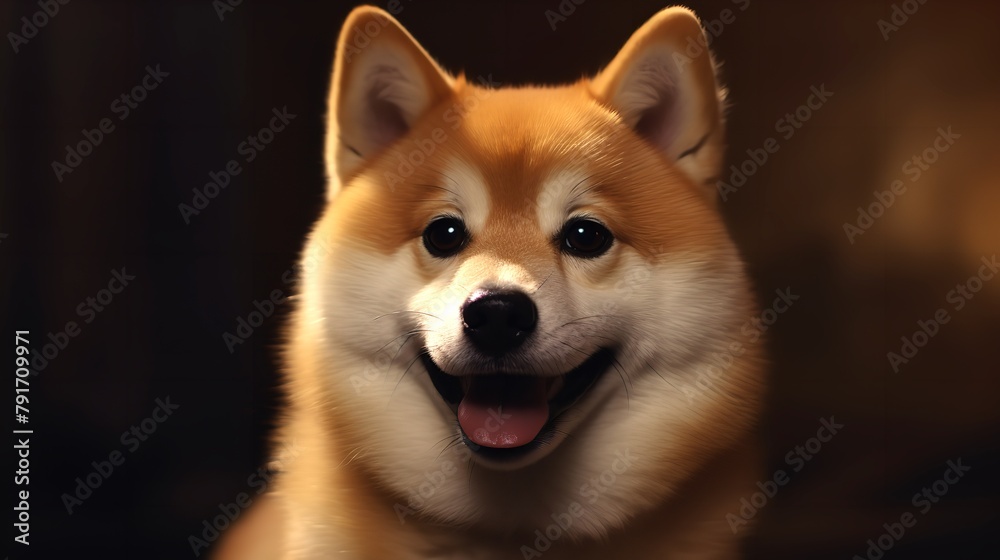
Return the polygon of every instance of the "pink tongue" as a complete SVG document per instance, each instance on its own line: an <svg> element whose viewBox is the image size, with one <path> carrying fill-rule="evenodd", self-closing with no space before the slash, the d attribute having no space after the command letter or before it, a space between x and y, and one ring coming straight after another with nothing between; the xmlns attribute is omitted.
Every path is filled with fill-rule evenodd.
<svg viewBox="0 0 1000 560"><path fill-rule="evenodd" d="M473 379L468 391L458 407L458 418L465 435L478 445L494 448L512 448L531 443L548 420L549 410L546 394L546 379L530 376L521 377L503 376L478 376Z"/></svg>

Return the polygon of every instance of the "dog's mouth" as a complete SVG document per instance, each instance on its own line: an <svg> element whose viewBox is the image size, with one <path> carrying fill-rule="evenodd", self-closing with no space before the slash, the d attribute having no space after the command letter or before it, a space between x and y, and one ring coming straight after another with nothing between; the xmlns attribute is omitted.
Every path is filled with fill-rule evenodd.
<svg viewBox="0 0 1000 560"><path fill-rule="evenodd" d="M603 347L574 369L562 375L543 377L530 375L500 374L456 376L444 372L433 360L427 351L422 352L422 359L434 387L444 400L455 411L465 443L474 452L492 460L506 460L524 456L552 438L555 422L561 414L574 405L614 363L614 351Z"/></svg>

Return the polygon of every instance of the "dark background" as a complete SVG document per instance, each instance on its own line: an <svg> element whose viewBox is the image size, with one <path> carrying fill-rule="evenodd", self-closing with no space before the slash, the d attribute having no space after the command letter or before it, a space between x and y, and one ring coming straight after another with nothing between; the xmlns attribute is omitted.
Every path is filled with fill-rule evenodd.
<svg viewBox="0 0 1000 560"><path fill-rule="evenodd" d="M291 295L295 286L283 280L323 202L322 125L335 38L351 2L244 2L220 19L210 2L70 2L15 53L8 42L1 46L0 259L4 337L27 328L35 351L73 320L81 331L31 378L31 552L14 543L10 557L189 558L188 539L225 504L261 488L248 478L267 460L265 439L278 405L276 347L289 306L283 305L231 353L222 338L275 289ZM851 558L912 507L911 496L941 477L949 458L973 468L885 554L886 558L996 558L1000 460L1000 279L992 280L959 312L945 299L950 290L976 273L980 259L1000 250L1000 189L998 183L1000 8L996 2L925 2L886 42L876 22L892 17L889 1L806 2L753 0L742 13L733 1L689 2L706 22L730 7L736 15L712 44L731 94L729 164L739 164L768 137L779 138L780 150L721 205L766 306L786 286L801 298L769 328L774 390L761 428L769 447L769 473L788 468L784 455L810 438L829 415L846 426L760 511L758 534L747 542L751 558ZM405 0L398 18L446 68L508 84L571 81L607 63L628 36L665 3L586 1L553 30L544 14L560 2L439 2ZM297 117L187 225L178 209L237 153L237 146L284 106ZM841 226L899 177L910 186L869 230L850 244ZM941 307L952 318L897 374L885 358ZM900 166L949 125L962 137L917 181L910 183ZM126 459L69 516L61 497L117 449ZM116 129L59 182L51 165L108 116ZM835 95L790 139L782 140L774 125L822 84ZM148 64L170 73L123 121L110 109L111 102L140 83ZM180 407L132 453L119 438L167 397ZM97 294L123 265L136 279L88 324L76 306ZM21 33L21 18L41 10L35 2L0 4L0 31Z"/></svg>

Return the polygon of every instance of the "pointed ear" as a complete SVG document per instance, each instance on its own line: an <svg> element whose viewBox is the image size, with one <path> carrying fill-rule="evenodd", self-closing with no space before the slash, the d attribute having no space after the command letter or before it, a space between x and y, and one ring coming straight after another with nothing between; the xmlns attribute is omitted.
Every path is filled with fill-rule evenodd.
<svg viewBox="0 0 1000 560"><path fill-rule="evenodd" d="M328 198L335 197L342 185L368 161L407 133L417 120L431 108L452 93L454 80L437 65L405 29L385 11L371 6L362 6L353 10L344 23L338 41L327 116L326 161L329 186Z"/></svg>
<svg viewBox="0 0 1000 560"><path fill-rule="evenodd" d="M634 33L614 59L590 84L593 95L616 111L630 127L668 157L698 185L715 192L714 183L722 163L724 135L722 124L722 101L724 94L716 83L714 63L707 47L707 39L695 15L688 8L672 7L660 11Z"/></svg>

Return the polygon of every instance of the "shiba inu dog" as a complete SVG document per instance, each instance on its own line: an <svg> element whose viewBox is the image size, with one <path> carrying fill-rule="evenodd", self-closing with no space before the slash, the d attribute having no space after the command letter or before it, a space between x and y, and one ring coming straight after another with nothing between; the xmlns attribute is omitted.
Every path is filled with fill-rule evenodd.
<svg viewBox="0 0 1000 560"><path fill-rule="evenodd" d="M278 440L280 473L272 504L282 527L271 558L444 559L735 558L738 536L727 518L757 479L751 432L763 394L761 351L739 333L756 308L739 256L716 209L714 184L724 154L723 96L700 23L687 8L665 8L637 31L610 64L595 77L562 87L495 88L443 71L398 22L380 9L361 6L350 14L340 34L330 97L326 159L329 177L328 204L305 246L301 286L286 348L288 406Z"/></svg>

